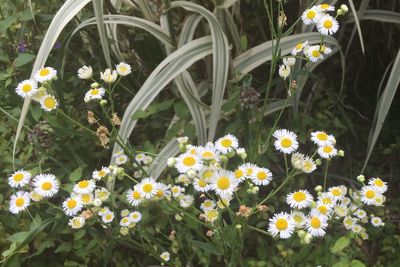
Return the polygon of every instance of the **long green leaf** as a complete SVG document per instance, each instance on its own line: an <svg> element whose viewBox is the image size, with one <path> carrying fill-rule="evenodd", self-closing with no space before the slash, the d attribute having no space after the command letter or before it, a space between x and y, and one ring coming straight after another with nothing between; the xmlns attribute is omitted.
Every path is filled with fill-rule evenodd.
<svg viewBox="0 0 400 267"><path fill-rule="evenodd" d="M382 22L399 24L400 22L400 13L391 11L383 10L366 10L362 17L358 18L361 20L370 20ZM345 21L350 23L354 22L354 17L352 17Z"/></svg>
<svg viewBox="0 0 400 267"><path fill-rule="evenodd" d="M103 8L103 0L93 0L94 14L95 14L96 22L100 39L100 41L105 59L109 68L111 68L111 58L109 48L109 44L105 26L103 16L104 11Z"/></svg>
<svg viewBox="0 0 400 267"><path fill-rule="evenodd" d="M150 167L150 173L151 177L157 179L165 168L167 167L167 162L168 158L172 157L179 153L179 147L176 138L174 138L169 141L159 153L157 158L155 158Z"/></svg>
<svg viewBox="0 0 400 267"><path fill-rule="evenodd" d="M63 5L58 11L54 17L49 27L43 40L39 50L34 64L32 70L31 74L31 78L33 78L35 73L41 68L42 68L47 60L48 56L61 32L65 27L80 10L92 0L67 0ZM13 147L13 164L15 169L15 155L17 143L31 102L31 97L25 98L19 120Z"/></svg>
<svg viewBox="0 0 400 267"><path fill-rule="evenodd" d="M119 132L119 136L122 142L126 143L134 128L137 122L132 116L136 111L146 109L158 95L165 86L185 70L197 61L212 53L212 44L210 36L206 36L195 40L183 46L163 60L151 74L130 103L127 108L123 116ZM114 147L111 161L112 165L115 161L114 155L120 148L117 143ZM113 191L114 181L110 180L108 184L109 189Z"/></svg>
<svg viewBox="0 0 400 267"><path fill-rule="evenodd" d="M400 49L398 52L385 88L380 98L374 115L373 126L370 131L368 143L367 154L365 162L361 173L363 173L368 162L377 140L379 136L393 100L399 86L400 82Z"/></svg>
<svg viewBox="0 0 400 267"><path fill-rule="evenodd" d="M208 141L213 141L215 134L220 115L223 97L227 80L229 65L229 45L226 37L222 29L214 15L209 11L203 7L189 2L181 1L175 1L171 3L171 8L181 7L189 11L195 12L206 18L211 32L213 53L213 86L212 93L211 114L209 126Z"/></svg>
<svg viewBox="0 0 400 267"><path fill-rule="evenodd" d="M359 20L357 12L355 8L353 0L348 0L350 5L350 8L353 14L353 18L354 17L357 29L360 41L361 47L363 54L365 54L364 42L363 37Z"/></svg>

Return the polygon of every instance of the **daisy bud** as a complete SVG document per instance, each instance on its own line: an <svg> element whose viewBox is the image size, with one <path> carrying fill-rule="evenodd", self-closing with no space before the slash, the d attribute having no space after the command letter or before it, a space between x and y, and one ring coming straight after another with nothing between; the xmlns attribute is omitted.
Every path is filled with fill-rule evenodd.
<svg viewBox="0 0 400 267"><path fill-rule="evenodd" d="M184 153L186 150L186 144L179 144L178 147L179 145L180 152Z"/></svg>
<svg viewBox="0 0 400 267"><path fill-rule="evenodd" d="M47 90L46 87L42 86L38 88L38 91L39 95L42 94L47 94Z"/></svg>
<svg viewBox="0 0 400 267"><path fill-rule="evenodd" d="M317 164L315 165L319 165L318 166L322 164L322 163L321 159L316 159L315 163Z"/></svg>
<svg viewBox="0 0 400 267"><path fill-rule="evenodd" d="M214 234L212 230L209 230L206 232L206 236L210 237L214 235L212 234Z"/></svg>
<svg viewBox="0 0 400 267"><path fill-rule="evenodd" d="M106 102L108 101L104 99L100 101L100 105L102 106L106 106L108 102Z"/></svg>
<svg viewBox="0 0 400 267"><path fill-rule="evenodd" d="M283 59L283 64L287 66L291 66L295 65L296 61L296 58L292 57L286 57L284 58Z"/></svg>
<svg viewBox="0 0 400 267"><path fill-rule="evenodd" d="M236 150L236 154L240 156L242 155L240 154L246 153L244 148L239 148Z"/></svg>
<svg viewBox="0 0 400 267"><path fill-rule="evenodd" d="M183 218L178 214L174 214L176 215L174 216L177 221L182 221Z"/></svg>
<svg viewBox="0 0 400 267"><path fill-rule="evenodd" d="M340 10L342 10L344 14L348 12L348 8L347 5L343 4L340 6Z"/></svg>
<svg viewBox="0 0 400 267"><path fill-rule="evenodd" d="M283 65L282 64L279 68L279 76L283 78L284 79L285 79L289 76L291 71L289 66Z"/></svg>
<svg viewBox="0 0 400 267"><path fill-rule="evenodd" d="M323 189L321 185L317 185L319 186L316 186L314 190L317 192L323 191L321 190Z"/></svg>
<svg viewBox="0 0 400 267"><path fill-rule="evenodd" d="M195 178L197 174L196 171L192 170L189 170L187 173L188 177L193 178Z"/></svg>
<svg viewBox="0 0 400 267"><path fill-rule="evenodd" d="M177 138L177 142L180 144L187 144L187 143L189 139L187 136L183 136L185 137L181 137Z"/></svg>
<svg viewBox="0 0 400 267"><path fill-rule="evenodd" d="M364 175L360 175L358 176L357 177L357 181L358 181L362 183L366 182L365 181L365 176Z"/></svg>
<svg viewBox="0 0 400 267"><path fill-rule="evenodd" d="M170 157L169 159L168 157L167 164L169 167L173 167L175 165L176 161L174 157Z"/></svg>
<svg viewBox="0 0 400 267"><path fill-rule="evenodd" d="M100 207L102 205L102 201L98 198L94 198L96 199L93 199L92 204L96 207Z"/></svg>
<svg viewBox="0 0 400 267"><path fill-rule="evenodd" d="M242 225L238 224L236 224L235 227L238 231L239 230L242 228Z"/></svg>
<svg viewBox="0 0 400 267"><path fill-rule="evenodd" d="M129 233L129 228L127 227L121 227L120 232L121 235L128 235Z"/></svg>
<svg viewBox="0 0 400 267"><path fill-rule="evenodd" d="M98 88L100 85L96 82L94 83L92 83L91 86L92 89Z"/></svg>
<svg viewBox="0 0 400 267"><path fill-rule="evenodd" d="M311 242L312 236L311 234L307 233L304 239L304 243L307 244L309 244Z"/></svg>
<svg viewBox="0 0 400 267"><path fill-rule="evenodd" d="M231 158L235 156L235 152L232 150L233 151L229 151L226 155L229 157L227 158Z"/></svg>
<svg viewBox="0 0 400 267"><path fill-rule="evenodd" d="M299 230L297 233L299 238L303 239L306 235L307 233L303 230Z"/></svg>
<svg viewBox="0 0 400 267"><path fill-rule="evenodd" d="M35 201L35 202L39 201L43 199L43 197L34 191L31 191L30 194L31 200Z"/></svg>
<svg viewBox="0 0 400 267"><path fill-rule="evenodd" d="M344 12L340 9L338 9L336 14L338 15L336 16L344 15Z"/></svg>
<svg viewBox="0 0 400 267"><path fill-rule="evenodd" d="M252 194L257 194L259 192L259 188L260 187L256 186L252 188Z"/></svg>
<svg viewBox="0 0 400 267"><path fill-rule="evenodd" d="M338 151L337 155L343 157L344 157L344 151L342 150L338 150Z"/></svg>
<svg viewBox="0 0 400 267"><path fill-rule="evenodd" d="M221 161L224 162L228 161L228 160L227 156L223 155L221 155L220 158Z"/></svg>

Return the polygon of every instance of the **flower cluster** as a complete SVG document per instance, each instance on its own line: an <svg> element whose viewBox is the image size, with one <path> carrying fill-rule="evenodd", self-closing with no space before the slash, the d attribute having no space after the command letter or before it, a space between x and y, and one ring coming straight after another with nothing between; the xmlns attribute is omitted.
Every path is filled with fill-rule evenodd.
<svg viewBox="0 0 400 267"><path fill-rule="evenodd" d="M44 67L36 72L33 79L23 80L25 81L20 82L15 90L17 94L24 98L28 97L32 97L40 102L41 108L46 111L51 111L57 108L58 104L58 100L51 94L51 83L57 76L57 72L54 68L50 67Z"/></svg>
<svg viewBox="0 0 400 267"><path fill-rule="evenodd" d="M29 171L19 170L12 174L8 179L8 184L13 188L19 189L19 191L14 194L10 197L10 204L9 209L12 213L17 214L27 209L30 205L31 201L40 201L44 198L49 198L54 196L59 190L60 184L56 177L52 174L38 174L32 180L32 175Z"/></svg>

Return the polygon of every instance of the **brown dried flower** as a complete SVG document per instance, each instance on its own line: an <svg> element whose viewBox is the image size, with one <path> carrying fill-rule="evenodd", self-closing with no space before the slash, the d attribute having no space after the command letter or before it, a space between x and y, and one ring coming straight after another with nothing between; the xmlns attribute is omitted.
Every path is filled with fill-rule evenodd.
<svg viewBox="0 0 400 267"><path fill-rule="evenodd" d="M251 214L251 208L248 207L244 205L241 205L238 212L236 214L239 216L245 217L249 217Z"/></svg>
<svg viewBox="0 0 400 267"><path fill-rule="evenodd" d="M95 124L97 121L93 112L88 110L87 117L88 123L91 125Z"/></svg>
<svg viewBox="0 0 400 267"><path fill-rule="evenodd" d="M102 147L107 148L108 148L109 139L107 135L109 133L107 128L103 126L99 126L96 132L96 133L98 137Z"/></svg>
<svg viewBox="0 0 400 267"><path fill-rule="evenodd" d="M257 210L261 212L265 212L269 209L268 206L264 205L258 205L257 208Z"/></svg>
<svg viewBox="0 0 400 267"><path fill-rule="evenodd" d="M117 113L113 113L112 116L112 123L116 126L117 126L121 125L121 121Z"/></svg>

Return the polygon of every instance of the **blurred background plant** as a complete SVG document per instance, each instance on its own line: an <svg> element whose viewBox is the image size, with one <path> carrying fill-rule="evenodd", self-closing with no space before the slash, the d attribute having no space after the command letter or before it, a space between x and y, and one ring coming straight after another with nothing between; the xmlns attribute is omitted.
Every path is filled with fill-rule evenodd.
<svg viewBox="0 0 400 267"><path fill-rule="evenodd" d="M399 167L397 163L400 155L399 98L395 98L399 78L400 9L398 1L351 1L346 4L358 11L356 17L352 11L341 24L341 30L336 37L344 55L344 59L337 53L330 57L319 67L315 68L304 86L298 80L301 91L295 92L297 101L290 105L283 114L280 126L305 134L309 129L323 129L334 134L346 151L346 157L336 169L331 170L331 179L351 184L362 171L368 154L374 149L364 172L382 177L391 184L384 215L386 226L370 234L370 240L350 245L331 233L328 237L305 246L295 240L270 243L265 237L256 236L245 260L249 266L297 265L374 266L395 266L400 264L396 251L400 248L399 223ZM122 90L116 93L117 113L122 115L147 78L170 53L190 40L190 31L181 44L182 33L195 23L200 25L193 34L198 37L209 33L209 22L180 9L167 10L171 5L170 1L94 1L81 9L62 30L55 43L48 47L50 53L46 64L64 72L55 83L57 95L65 112L82 122L86 122L86 110L99 108L85 105L82 100L86 90L76 76L76 71L82 64L90 65L96 70L101 70L111 62L118 62L121 58L132 65L134 73L121 82ZM152 259L137 248L112 240L91 228L82 229L76 232L66 228L67 218L58 218L57 223L50 223L46 218L55 213L51 210L37 210L36 225L27 217L10 216L5 200L11 193L6 183L0 183L0 193L0 248L9 266L45 266L50 260L54 266L113 265L117 266L146 265L153 263ZM21 100L13 91L18 82L29 76L43 39L53 17L64 1L15 1L0 2L0 89L1 134L0 147L1 174L4 181L13 171L13 144L22 107ZM92 170L109 163L111 151L95 145L95 137L89 136L59 115L45 113L36 105L30 105L16 150L15 165L30 169L38 165L50 170L65 183L75 181L90 174ZM207 134L198 132L202 121L192 122L194 111L187 102L199 101L199 97L180 88L179 79L157 94L146 109L139 109L128 116L138 120L133 137L129 138L130 144L140 149L157 153L176 135L188 135L192 140L206 140ZM205 1L192 1L214 12L231 45L231 54L234 59L247 50L271 39L271 31L263 1ZM230 132L235 133L247 147L251 145L247 123L260 105L266 94L270 63L266 62L241 80L233 73L229 73L222 108L222 120L218 123L217 136ZM209 93L212 87L213 65L211 57L206 57L190 68L190 73L199 91L200 103L195 105L208 114L213 100ZM96 19L103 21L118 19L102 17L102 13L135 16L157 24L161 22L167 34L163 42L170 42L170 51L147 31L150 26L144 25L145 30L120 25L116 28L99 23L96 30ZM286 90L278 85L268 95L271 111L263 120L266 129L271 127L286 95ZM290 26L308 5L307 1L287 1L284 8L287 22ZM212 248L188 241L186 245L205 258L201 265L206 265L207 254L213 253ZM296 34L311 31L299 25L292 30ZM273 151L269 149L263 157L277 161ZM274 1L265 1L276 13L278 3ZM163 227L162 222L148 228L150 232ZM86 22L92 24L75 31ZM121 18L121 24L127 24L126 18ZM307 181L313 186L317 181Z"/></svg>

